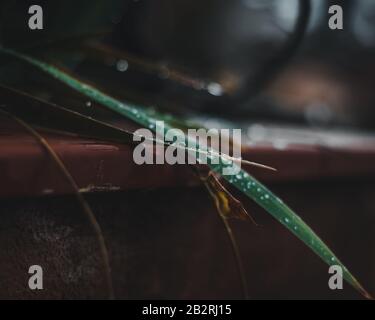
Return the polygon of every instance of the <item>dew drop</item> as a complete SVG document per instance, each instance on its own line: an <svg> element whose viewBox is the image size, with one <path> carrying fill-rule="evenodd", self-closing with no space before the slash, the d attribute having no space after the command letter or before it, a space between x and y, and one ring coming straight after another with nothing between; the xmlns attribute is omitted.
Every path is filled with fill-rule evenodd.
<svg viewBox="0 0 375 320"><path fill-rule="evenodd" d="M121 72L124 72L128 70L129 65L127 61L125 60L118 60L116 64L116 69Z"/></svg>
<svg viewBox="0 0 375 320"><path fill-rule="evenodd" d="M208 83L207 90L211 95L216 96L222 96L223 94L223 89L221 85L217 83L213 82L209 84Z"/></svg>

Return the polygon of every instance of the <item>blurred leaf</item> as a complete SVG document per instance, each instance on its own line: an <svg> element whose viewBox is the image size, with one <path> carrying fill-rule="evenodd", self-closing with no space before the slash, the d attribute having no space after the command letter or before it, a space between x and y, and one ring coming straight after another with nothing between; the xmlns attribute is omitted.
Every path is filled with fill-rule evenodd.
<svg viewBox="0 0 375 320"><path fill-rule="evenodd" d="M103 43L94 41L90 42L84 43L81 50L93 58L104 61L109 59L119 60L119 59L127 61L131 66L139 71L159 77L164 75L165 78L186 87L197 89L206 88L209 82L201 80L175 69L170 66L166 67L165 63L149 60L143 57L141 58L135 55L125 51L116 49L113 47Z"/></svg>
<svg viewBox="0 0 375 320"><path fill-rule="evenodd" d="M241 169L237 175L222 175L223 178L261 206L291 232L301 240L324 261L327 265L338 265L342 267L344 278L356 289L367 298L372 298L350 272L328 247L303 220L280 199L262 184L246 172ZM156 123L159 119L150 115L135 105L131 105L121 102L89 85L78 80L53 66L23 54L7 49L0 49L4 53L12 56L29 63L59 80L66 85L80 92L96 102L101 104L123 116L145 127L154 130ZM210 169L221 174L225 168L230 169L237 165L223 156L212 153L212 158L221 159L219 164L209 164ZM185 145L191 144L190 138L184 135ZM166 132L174 128L166 124L165 129Z"/></svg>
<svg viewBox="0 0 375 320"><path fill-rule="evenodd" d="M241 220L247 220L251 217L249 215L240 202L231 195L220 182L213 172L204 172L197 166L193 166L193 168L201 180L214 201L218 213L222 221L231 244L239 275L241 283L244 299L248 299L249 297L246 274L244 270L242 259L238 245L233 231L228 221L229 218L237 218Z"/></svg>
<svg viewBox="0 0 375 320"><path fill-rule="evenodd" d="M199 171L197 168L198 175L213 199L216 207L218 211L223 218L228 219L233 218L245 221L250 219L256 226L257 224L255 222L243 206L241 202L238 200L229 192L215 175L215 173L211 172L208 173Z"/></svg>

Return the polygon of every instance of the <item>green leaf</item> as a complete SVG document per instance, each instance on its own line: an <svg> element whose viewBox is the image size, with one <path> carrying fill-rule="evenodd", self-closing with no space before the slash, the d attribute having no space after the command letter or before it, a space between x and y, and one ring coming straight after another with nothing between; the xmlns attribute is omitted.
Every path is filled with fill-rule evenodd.
<svg viewBox="0 0 375 320"><path fill-rule="evenodd" d="M240 172L234 176L222 175L229 183L237 188L262 207L290 231L301 240L328 265L338 265L342 267L345 280L367 298L372 298L356 279L330 249L301 218L280 199L262 184L242 169ZM91 86L82 82L53 66L23 54L7 49L0 49L4 53L8 54L31 64L72 88L87 96L92 100L143 126L152 130L156 129L156 122L160 119L137 106L121 102ZM211 170L221 174L224 168L229 168L236 165L232 161L225 157L213 153L212 157L220 157L220 164L209 164ZM165 125L165 132L173 128L169 125ZM189 138L185 138L187 146L189 142Z"/></svg>

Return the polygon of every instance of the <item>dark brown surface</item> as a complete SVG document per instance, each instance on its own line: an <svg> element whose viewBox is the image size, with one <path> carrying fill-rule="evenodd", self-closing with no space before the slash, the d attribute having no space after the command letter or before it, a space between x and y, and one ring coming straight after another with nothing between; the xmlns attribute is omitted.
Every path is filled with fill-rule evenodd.
<svg viewBox="0 0 375 320"><path fill-rule="evenodd" d="M196 182L186 166L137 166L132 163L131 147L49 134L47 139L63 160L80 186L89 192L99 191L87 197L102 227L109 250L116 298L241 298L240 284L233 257L224 229L205 190L195 186ZM33 138L11 123L2 121L1 125L0 144L0 216L2 222L0 226L0 298L104 298L105 294L100 259L93 234L74 197L63 195L71 192L49 157ZM375 154L373 147L356 145L341 147L314 145L290 145L282 150L271 144L258 144L246 149L246 158L278 167L279 173L250 169L256 176L263 180L306 220L339 256L371 293L375 293L375 257L374 252L375 210L375 186L373 182ZM328 290L328 268L297 239L262 210L246 199L246 206L261 226L257 227L249 223L232 221L244 260L251 298L361 298L346 284L342 292ZM44 268L44 290L33 292L27 286L29 265L38 264Z"/></svg>
<svg viewBox="0 0 375 320"><path fill-rule="evenodd" d="M81 188L87 192L100 191L114 191L153 187L183 186L198 183L188 167L181 165L174 166L164 165L136 165L133 160L131 146L48 133L42 133L46 138L53 148L61 158ZM344 147L334 146L325 147L319 144L297 144L292 141L287 147L282 149L268 142L263 142L243 148L243 158L272 166L278 169L277 173L250 167L246 168L258 178L266 182L315 180L327 177L364 177L375 176L375 141L372 137L364 140L363 145L359 145L356 138L353 143ZM38 196L48 194L62 194L71 193L71 187L67 185L48 154L29 133L9 119L0 116L0 197L21 196ZM277 140L284 134L284 130L277 134ZM290 138L285 133L285 141Z"/></svg>
<svg viewBox="0 0 375 320"><path fill-rule="evenodd" d="M103 229L105 238L109 248L116 298L241 298L239 280L230 246L222 225L205 190L198 188L179 188L96 195L88 198ZM0 248L0 298L105 298L100 259L93 235L73 197L46 198L42 199L3 200L1 205ZM346 283L342 292L328 290L328 267L298 240L261 209L247 201L246 205L261 227L239 221L232 221L244 261L251 297L256 298L361 298ZM375 293L374 206L375 187L373 183L359 186L356 181L350 183L326 183L282 185L272 187L320 234L371 292ZM32 264L38 264L44 267L44 290L33 292L27 288L28 268Z"/></svg>

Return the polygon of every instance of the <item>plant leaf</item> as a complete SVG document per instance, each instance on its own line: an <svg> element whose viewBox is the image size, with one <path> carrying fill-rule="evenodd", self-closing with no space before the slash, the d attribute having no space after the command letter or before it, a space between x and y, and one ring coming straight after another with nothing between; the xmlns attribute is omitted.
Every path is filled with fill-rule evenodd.
<svg viewBox="0 0 375 320"><path fill-rule="evenodd" d="M74 134L84 137L120 143L135 144L133 138L133 133L92 118L86 116L79 113L42 100L31 96L23 92L0 85L0 95L2 99L0 108L8 112L14 116L18 117L37 127L65 133Z"/></svg>
<svg viewBox="0 0 375 320"><path fill-rule="evenodd" d="M280 199L267 188L253 177L242 169L238 174L234 176L223 175L222 177L245 194L252 199L269 213L291 232L301 240L328 265L338 265L342 267L344 279L367 298L372 298L358 281L328 247L303 220ZM124 103L104 93L89 85L82 82L53 66L33 58L27 55L8 49L1 48L1 52L5 53L29 63L59 80L66 85L80 92L96 102L101 104L123 116L149 129L155 130L157 118L152 116L137 106ZM220 164L208 164L212 170L220 174L226 168L231 168L237 165L221 155L214 155L220 158ZM165 132L172 128L171 126L165 125ZM190 140L184 136L187 145Z"/></svg>
<svg viewBox="0 0 375 320"><path fill-rule="evenodd" d="M228 219L233 218L245 221L250 220L256 225L257 225L254 220L249 214L243 206L241 202L234 197L224 186L214 172L210 171L207 174L206 169L203 173L199 168L194 168L200 179L203 183L213 199L217 210L223 218Z"/></svg>
<svg viewBox="0 0 375 320"><path fill-rule="evenodd" d="M234 233L227 219L234 217L243 220L251 218L246 211L240 202L231 195L220 182L212 171L207 172L203 171L197 166L192 166L192 167L203 183L212 199L213 199L219 216L222 221L232 247L233 252L241 283L244 299L248 301L249 297L246 274L244 270L242 258Z"/></svg>
<svg viewBox="0 0 375 320"><path fill-rule="evenodd" d="M0 109L5 111L12 115L28 122L34 127L39 127L49 131L89 138L124 144L136 145L140 142L133 141L136 134L129 131L82 114L77 112L40 99L15 89L0 85L0 94L3 99ZM141 136L137 136L140 138L156 144L162 145L166 147L172 145L185 151L195 152L209 154L207 151L199 151L196 149L179 146L169 142L165 142L159 139L152 139ZM230 158L237 162L269 170L274 170L274 169L258 163L245 161L241 159Z"/></svg>

